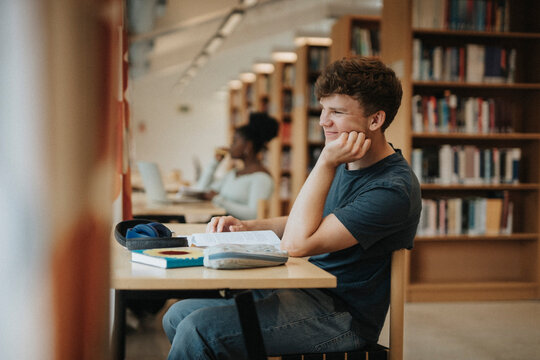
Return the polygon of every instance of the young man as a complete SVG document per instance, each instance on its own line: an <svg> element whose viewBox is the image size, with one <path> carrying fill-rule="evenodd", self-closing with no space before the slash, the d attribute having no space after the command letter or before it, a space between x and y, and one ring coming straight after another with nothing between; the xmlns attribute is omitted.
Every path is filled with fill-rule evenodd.
<svg viewBox="0 0 540 360"><path fill-rule="evenodd" d="M282 238L282 247L292 256L311 256L310 261L336 276L339 282L336 289L259 290L253 292L267 354L344 351L363 348L366 344L377 342L389 305L391 252L401 248L411 248L421 210L420 188L417 180L400 151L395 149L386 141L384 131L391 123L400 105L402 93L401 85L394 72L378 60L365 58L351 58L337 61L329 65L317 81L316 89L322 108L320 119L326 138L325 146L299 194L288 217L261 220L241 221L230 216L213 218L208 225L207 232L272 229ZM172 306L163 319L164 328L172 344L169 359L246 359L243 341L234 303L227 299L191 299L181 301Z"/></svg>

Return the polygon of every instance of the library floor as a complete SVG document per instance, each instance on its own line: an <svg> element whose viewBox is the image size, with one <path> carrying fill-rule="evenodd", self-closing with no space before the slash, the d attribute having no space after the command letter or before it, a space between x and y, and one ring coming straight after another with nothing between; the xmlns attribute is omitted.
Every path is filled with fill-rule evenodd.
<svg viewBox="0 0 540 360"><path fill-rule="evenodd" d="M405 305L405 360L443 360L448 359L503 360L540 360L540 301L516 301L512 302L451 303L409 303ZM158 360L166 359L169 347L168 341L162 330L161 323L163 311L154 317L150 317L140 323L137 330L128 329L126 356L127 360ZM381 344L388 344L388 322L381 335Z"/></svg>

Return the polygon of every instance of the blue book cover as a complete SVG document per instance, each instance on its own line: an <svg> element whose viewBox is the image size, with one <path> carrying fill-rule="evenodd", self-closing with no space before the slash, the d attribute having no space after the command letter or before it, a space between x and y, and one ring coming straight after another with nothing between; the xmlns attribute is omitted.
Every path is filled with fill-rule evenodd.
<svg viewBox="0 0 540 360"><path fill-rule="evenodd" d="M172 268L196 266L202 266L204 257L202 249L194 247L177 247L175 248L163 248L139 250L132 250L132 261L159 267L164 268Z"/></svg>

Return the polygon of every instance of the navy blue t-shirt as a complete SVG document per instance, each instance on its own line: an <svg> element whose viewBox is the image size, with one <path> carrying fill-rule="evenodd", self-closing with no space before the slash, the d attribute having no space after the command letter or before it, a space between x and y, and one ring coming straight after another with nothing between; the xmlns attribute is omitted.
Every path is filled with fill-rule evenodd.
<svg viewBox="0 0 540 360"><path fill-rule="evenodd" d="M357 245L335 252L312 256L309 260L337 277L337 288L329 290L333 296L340 300L360 325L360 335L369 342L377 342L389 305L391 252L403 248L412 248L421 210L421 196L419 182L399 150L396 152L367 168L348 171L343 164L339 166L326 199L323 217L333 213L339 220L358 241Z"/></svg>

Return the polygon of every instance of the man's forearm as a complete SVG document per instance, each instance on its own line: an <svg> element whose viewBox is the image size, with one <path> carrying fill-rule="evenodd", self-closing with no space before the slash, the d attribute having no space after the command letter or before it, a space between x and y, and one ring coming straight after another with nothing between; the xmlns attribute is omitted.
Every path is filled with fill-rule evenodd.
<svg viewBox="0 0 540 360"><path fill-rule="evenodd" d="M275 232L279 238L282 238L284 231L285 225L287 222L287 216L281 216L283 217L278 217L266 219L249 220L243 221L248 230L252 231L257 230L271 230Z"/></svg>
<svg viewBox="0 0 540 360"><path fill-rule="evenodd" d="M292 254L297 254L302 252L307 248L309 248L308 239L318 228L322 220L325 201L336 171L336 167L325 162L318 161L308 177L293 205L284 231L282 247L286 249Z"/></svg>

